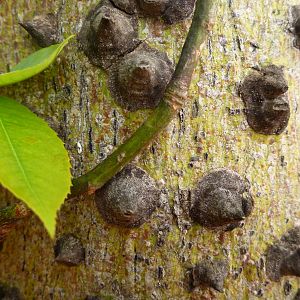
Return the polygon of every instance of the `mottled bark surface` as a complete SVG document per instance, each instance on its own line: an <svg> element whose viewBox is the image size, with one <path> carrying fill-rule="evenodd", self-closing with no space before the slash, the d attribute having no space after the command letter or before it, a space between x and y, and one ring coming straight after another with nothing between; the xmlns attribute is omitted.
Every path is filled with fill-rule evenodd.
<svg viewBox="0 0 300 300"><path fill-rule="evenodd" d="M257 299L293 299L300 285L300 281L292 277L286 277L276 284L266 278L264 253L271 243L296 224L300 214L299 195L300 154L299 147L300 113L298 108L300 77L300 51L292 47L293 38L287 31L289 5L298 4L296 0L253 1L241 0L223 0L216 3L208 29L208 37L201 49L202 55L195 74L188 102L168 128L135 162L156 179L163 190L160 207L153 215L150 221L138 229L122 229L106 224L98 212L92 197L66 202L59 213L57 235L72 233L80 238L86 250L85 262L75 268L57 264L54 259L54 244L37 218L33 217L21 221L19 226L6 240L0 253L0 282L19 288L25 299L83 299L88 295L98 295L106 299ZM64 141L71 156L74 177L92 168L135 130L148 114L148 110L129 113L119 108L109 94L106 74L90 64L84 54L78 51L74 40L53 66L43 73L25 82L0 90L1 94L13 97L47 120ZM253 212L243 227L224 233L192 224L188 214L190 203L189 192L200 178L210 170L222 167L231 168L250 181L255 203ZM271 63L283 65L289 88L288 94L291 108L291 117L287 129L279 136L265 136L254 133L249 127L242 112L243 102L237 95L237 84L251 71L251 67ZM29 36L18 24L18 20L36 13L58 12L63 36L78 32L88 9L98 1L2 0L0 4L0 70L4 72L26 55L37 49ZM185 288L185 273L188 268L209 256L218 259L223 258L229 260L230 268L223 295L211 289L190 291ZM190 22L169 27L158 21L140 20L140 35L160 50L165 50L173 61L177 59ZM16 201L4 190L0 202L2 207Z"/></svg>

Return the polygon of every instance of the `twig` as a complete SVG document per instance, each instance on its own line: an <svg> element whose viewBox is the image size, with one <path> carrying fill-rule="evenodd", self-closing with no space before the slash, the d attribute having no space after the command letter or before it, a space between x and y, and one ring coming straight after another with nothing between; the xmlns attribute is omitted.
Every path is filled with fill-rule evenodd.
<svg viewBox="0 0 300 300"><path fill-rule="evenodd" d="M198 61L200 53L200 46L204 40L206 31L206 24L207 23L212 0L197 0L195 11L190 29L174 74L165 94L164 98L160 101L159 105L145 122L125 143L120 146L106 159L89 172L73 180L73 185L70 197L71 198L84 193L93 193L100 188L111 178L138 155L146 146L150 144L153 140L170 122L176 113L182 106L187 97L188 91L193 73Z"/></svg>
<svg viewBox="0 0 300 300"><path fill-rule="evenodd" d="M7 234L15 228L19 220L24 218L30 215L31 213L22 203L18 203L20 204L17 204L0 209L0 243L3 241Z"/></svg>
<svg viewBox="0 0 300 300"><path fill-rule="evenodd" d="M160 102L158 106L141 127L123 144L106 159L92 170L84 175L73 180L72 192L70 198L85 193L92 193L102 186L140 153L146 146L150 144L153 140L170 122L176 113L182 106L187 96L192 76L200 55L199 50L200 46L204 40L206 31L205 27L208 18L212 0L197 0L195 11L192 23L178 63L171 82L168 87L164 97ZM23 204L17 204L0 210L0 244L5 237L16 225L17 221L30 215L29 211Z"/></svg>

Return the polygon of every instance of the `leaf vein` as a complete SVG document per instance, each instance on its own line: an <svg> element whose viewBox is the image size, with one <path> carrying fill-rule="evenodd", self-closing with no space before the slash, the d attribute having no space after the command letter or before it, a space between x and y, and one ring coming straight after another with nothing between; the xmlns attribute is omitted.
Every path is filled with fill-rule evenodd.
<svg viewBox="0 0 300 300"><path fill-rule="evenodd" d="M0 117L0 124L6 138L10 148L22 174L24 178L25 182L35 199L37 201L40 203L39 198L33 188L29 180L28 181L28 176L27 176L24 168L19 158L11 140L7 131Z"/></svg>

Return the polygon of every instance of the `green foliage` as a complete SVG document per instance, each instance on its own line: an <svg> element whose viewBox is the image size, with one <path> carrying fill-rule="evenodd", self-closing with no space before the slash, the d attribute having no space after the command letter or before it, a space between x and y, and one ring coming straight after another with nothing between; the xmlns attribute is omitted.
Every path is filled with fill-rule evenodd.
<svg viewBox="0 0 300 300"><path fill-rule="evenodd" d="M70 165L68 154L62 142L57 136L55 132L41 119L31 112L27 108L15 101L6 97L0 96L0 183L14 194L18 198L24 201L32 211L36 213L43 222L51 237L54 237L57 211L70 191L71 182ZM23 60L8 73L0 74L0 87L16 83L27 79L45 70L55 59L73 36L71 36L61 43L39 50Z"/></svg>
<svg viewBox="0 0 300 300"><path fill-rule="evenodd" d="M6 97L0 96L0 138L1 142L0 153L0 183L17 197L21 199L40 217L52 238L55 233L56 214L70 190L71 183L70 166L68 155L61 140L57 136L55 132L41 119L24 106L13 100Z"/></svg>
<svg viewBox="0 0 300 300"><path fill-rule="evenodd" d="M16 83L27 79L36 75L46 69L56 58L62 50L68 43L70 39L74 37L74 34L61 43L44 48L41 49L24 59L18 64L14 67L12 69L9 73L0 74L0 87Z"/></svg>

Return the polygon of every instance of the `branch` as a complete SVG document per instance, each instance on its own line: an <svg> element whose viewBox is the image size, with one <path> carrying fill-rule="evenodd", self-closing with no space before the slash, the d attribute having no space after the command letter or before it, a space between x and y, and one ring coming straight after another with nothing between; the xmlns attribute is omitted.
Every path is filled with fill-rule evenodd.
<svg viewBox="0 0 300 300"><path fill-rule="evenodd" d="M184 103L187 97L193 73L198 61L200 54L199 50L200 46L204 40L206 31L205 28L208 18L212 0L197 0L195 11L190 29L187 37L178 63L175 72L163 98L157 107L141 127L123 144L116 149L108 158L84 175L73 180L73 185L71 194L69 198L85 193L93 193L102 186L140 153L146 146L150 144L153 140L170 122ZM32 213L21 203L15 205L9 206L0 210L0 243L3 241L7 234L15 228L19 220L27 217Z"/></svg>
<svg viewBox="0 0 300 300"><path fill-rule="evenodd" d="M199 50L200 46L204 40L206 31L205 28L212 2L212 0L197 0L194 17L178 63L172 79L167 89L164 97L160 102L158 106L144 123L125 143L120 146L106 159L89 172L82 176L73 180L72 192L69 198L85 193L91 193L100 188L110 179L139 154L146 146L150 144L153 140L170 122L184 103L187 97L193 73L198 61L200 54ZM15 205L9 206L0 210L0 243L3 241L7 234L15 228L19 220L27 217L32 213L21 203Z"/></svg>
<svg viewBox="0 0 300 300"><path fill-rule="evenodd" d="M0 243L3 241L7 234L15 228L19 220L24 218L30 215L31 214L29 210L21 203L14 205L6 207L7 208L0 209Z"/></svg>
<svg viewBox="0 0 300 300"><path fill-rule="evenodd" d="M84 193L93 193L102 186L140 153L146 146L150 144L153 140L170 122L176 113L182 106L187 97L190 84L194 70L197 64L200 53L200 46L204 40L206 33L206 24L207 23L212 0L197 0L196 6L191 26L178 63L171 82L168 87L164 97L160 102L158 106L144 123L125 143L120 146L106 159L89 172L73 180L73 185L70 197L71 198Z"/></svg>

